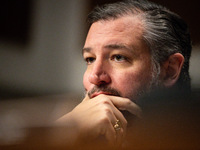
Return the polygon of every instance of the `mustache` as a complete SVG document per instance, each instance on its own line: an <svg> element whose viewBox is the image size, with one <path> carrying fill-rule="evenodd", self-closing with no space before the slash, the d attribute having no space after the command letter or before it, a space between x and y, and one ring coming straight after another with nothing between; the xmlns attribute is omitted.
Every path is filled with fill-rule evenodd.
<svg viewBox="0 0 200 150"><path fill-rule="evenodd" d="M92 98L92 95L97 92L105 92L110 94L110 95L122 97L120 92L114 88L113 88L106 86L102 85L104 86L94 86L88 93L89 98Z"/></svg>

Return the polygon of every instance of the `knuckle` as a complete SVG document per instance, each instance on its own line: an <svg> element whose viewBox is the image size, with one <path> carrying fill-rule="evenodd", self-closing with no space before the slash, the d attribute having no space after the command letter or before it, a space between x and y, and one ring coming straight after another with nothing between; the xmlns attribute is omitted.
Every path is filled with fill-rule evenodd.
<svg viewBox="0 0 200 150"><path fill-rule="evenodd" d="M130 101L130 100L126 98L124 102L126 106L127 105L131 105L132 101Z"/></svg>
<svg viewBox="0 0 200 150"><path fill-rule="evenodd" d="M100 119L100 123L106 125L110 123L110 121L108 117L106 116L105 116Z"/></svg>
<svg viewBox="0 0 200 150"><path fill-rule="evenodd" d="M111 106L106 105L102 105L101 107L100 105L100 110L102 113L102 115L108 116L112 114L113 113L111 108L109 107Z"/></svg>
<svg viewBox="0 0 200 150"><path fill-rule="evenodd" d="M105 104L110 104L111 103L109 98L103 95L101 95L100 99L101 97L100 102L100 103Z"/></svg>
<svg viewBox="0 0 200 150"><path fill-rule="evenodd" d="M105 107L104 110L105 115L107 116L111 114L112 114L112 112L109 108Z"/></svg>
<svg viewBox="0 0 200 150"><path fill-rule="evenodd" d="M106 98L107 97L103 94L101 94L97 96L102 99Z"/></svg>
<svg viewBox="0 0 200 150"><path fill-rule="evenodd" d="M110 124L110 117L113 113L112 110L107 107L103 107L105 108L102 108L101 113L102 111L101 115L100 120L99 118L100 123L106 125Z"/></svg>
<svg viewBox="0 0 200 150"><path fill-rule="evenodd" d="M108 98L103 100L102 99L102 104L107 105L111 104L110 103L109 99Z"/></svg>

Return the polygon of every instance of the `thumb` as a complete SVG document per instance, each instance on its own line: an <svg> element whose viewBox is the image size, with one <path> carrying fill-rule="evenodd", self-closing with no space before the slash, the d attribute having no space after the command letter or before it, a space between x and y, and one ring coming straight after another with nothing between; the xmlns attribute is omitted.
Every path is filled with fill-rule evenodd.
<svg viewBox="0 0 200 150"><path fill-rule="evenodd" d="M86 93L85 98L84 97L83 101L86 101L90 99L88 95L88 93Z"/></svg>

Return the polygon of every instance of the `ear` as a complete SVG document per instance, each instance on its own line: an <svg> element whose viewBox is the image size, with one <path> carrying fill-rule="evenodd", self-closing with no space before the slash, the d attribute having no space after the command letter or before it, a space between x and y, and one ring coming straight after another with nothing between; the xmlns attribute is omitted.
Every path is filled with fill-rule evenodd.
<svg viewBox="0 0 200 150"><path fill-rule="evenodd" d="M163 85L166 87L170 87L174 85L177 81L179 78L180 73L184 62L184 57L183 55L179 53L175 53L175 54L170 55L168 59L162 64L162 73L161 71L162 77L161 76L163 83Z"/></svg>

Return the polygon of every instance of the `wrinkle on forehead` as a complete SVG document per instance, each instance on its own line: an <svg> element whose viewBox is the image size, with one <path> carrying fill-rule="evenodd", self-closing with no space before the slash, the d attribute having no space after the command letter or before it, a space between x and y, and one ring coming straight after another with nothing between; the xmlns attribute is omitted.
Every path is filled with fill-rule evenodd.
<svg viewBox="0 0 200 150"><path fill-rule="evenodd" d="M105 30L103 30L107 32L107 33L111 32L110 30L106 30L106 24L108 23L110 24L109 28L111 26L113 27L113 31L120 32L118 33L123 32L129 32L133 30L134 30L138 31L136 33L139 35L138 38L141 38L141 34L142 35L144 31L144 27L143 22L140 16L138 15L134 16L132 15L130 16L124 16L116 19L110 20L101 20L97 22L93 23L96 24L100 24L105 25ZM117 24L119 25L116 25Z"/></svg>
<svg viewBox="0 0 200 150"><path fill-rule="evenodd" d="M124 38L128 36L133 38L133 40L142 40L142 36L144 31L144 26L141 17L137 16L132 16L132 15L130 16L126 16L111 20L101 20L96 22L92 24L88 33L88 35L86 40L87 42L87 39L92 39L104 36L103 40L105 37L109 37L113 39L117 36L122 36L122 38ZM99 42L101 42L100 40Z"/></svg>
<svg viewBox="0 0 200 150"><path fill-rule="evenodd" d="M85 45L83 49L87 51L97 47L98 46L104 47L107 45L118 45L119 43L125 45L131 49L135 50L138 52L144 49L145 45L146 45L142 37L144 30L143 22L140 16L136 15L137 16L130 15L129 16L125 16L115 19L105 20L101 20L94 23L92 25L89 30ZM140 46L143 45L142 47Z"/></svg>

